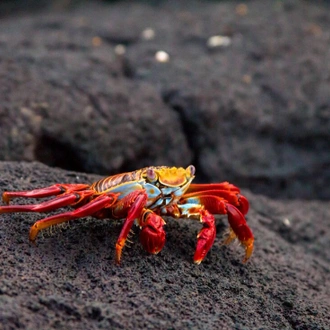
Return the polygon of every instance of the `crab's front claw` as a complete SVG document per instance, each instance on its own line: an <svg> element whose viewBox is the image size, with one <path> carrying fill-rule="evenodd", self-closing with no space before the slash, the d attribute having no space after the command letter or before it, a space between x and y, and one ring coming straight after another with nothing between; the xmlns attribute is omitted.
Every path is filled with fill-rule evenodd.
<svg viewBox="0 0 330 330"><path fill-rule="evenodd" d="M229 237L229 239L224 243L229 243L233 238L237 237L240 242L245 248L245 257L243 261L244 264L251 256L253 252L254 242L254 238L253 234L251 230L247 224L244 216L236 207L228 203L226 206L228 216L228 220L232 230L232 232Z"/></svg>
<svg viewBox="0 0 330 330"><path fill-rule="evenodd" d="M201 213L201 222L203 223L203 227L197 236L197 244L193 260L195 264L200 264L203 260L212 246L214 242L216 234L215 221L215 220L214 216L204 209Z"/></svg>
<svg viewBox="0 0 330 330"><path fill-rule="evenodd" d="M141 244L148 253L155 254L159 253L162 249L164 247L166 234L163 228L165 221L160 216L156 214L151 211L147 211L142 215L140 223L141 228L140 237Z"/></svg>

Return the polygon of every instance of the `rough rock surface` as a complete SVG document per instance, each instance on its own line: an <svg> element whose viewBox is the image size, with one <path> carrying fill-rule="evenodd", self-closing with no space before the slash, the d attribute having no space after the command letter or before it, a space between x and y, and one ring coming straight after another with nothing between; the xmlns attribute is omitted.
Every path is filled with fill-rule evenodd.
<svg viewBox="0 0 330 330"><path fill-rule="evenodd" d="M329 329L330 321L330 235L330 210L328 202L312 201L308 202L298 201L280 202L246 192L252 206L247 218L256 238L255 252L250 262L245 265L241 263L243 252L239 246L222 247L221 242L227 223L225 218L219 219L217 227L218 234L214 246L204 262L198 266L192 263L196 234L200 227L195 221L166 219L167 244L157 256L146 255L138 241L138 235L134 235L132 247L124 250L121 267L114 265L115 242L121 228L120 222L88 218L74 221L68 226L55 229L39 238L37 248L28 243L28 231L31 224L42 216L37 214L1 214L0 219L0 329L32 328L49 329L259 329ZM0 162L0 191L31 189L59 182L92 182L96 176L50 168L39 163Z"/></svg>
<svg viewBox="0 0 330 330"><path fill-rule="evenodd" d="M330 195L330 63L328 45L330 41L330 12L328 4L293 0L284 1L258 0L240 4L228 1L215 2L165 1L153 6L144 2L119 2L110 4L89 2L75 7L69 12L50 12L22 15L18 18L10 16L0 21L0 160L38 160L47 164L73 170L105 174L125 171L152 164L187 165L192 162L198 167L201 181L231 180L254 191L272 196L328 199ZM210 47L207 40L216 34L228 37L226 46ZM155 59L156 51L165 50L169 55L169 61L163 64Z"/></svg>

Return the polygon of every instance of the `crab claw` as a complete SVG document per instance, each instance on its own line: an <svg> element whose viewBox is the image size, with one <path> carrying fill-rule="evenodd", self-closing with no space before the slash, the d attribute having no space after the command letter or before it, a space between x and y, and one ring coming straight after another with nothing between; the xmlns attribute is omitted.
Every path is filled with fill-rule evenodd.
<svg viewBox="0 0 330 330"><path fill-rule="evenodd" d="M160 252L164 246L165 242L165 232L163 228L165 221L158 215L150 211L148 211L142 216L142 220L140 224L142 228L140 234L140 240L142 245L147 252L152 254L156 254Z"/></svg>
<svg viewBox="0 0 330 330"><path fill-rule="evenodd" d="M227 204L226 207L227 208L228 220L232 230L235 235L231 238L237 237L240 242L245 248L245 258L242 260L244 264L251 256L253 252L254 238L251 230L247 224L244 215L234 206L230 204ZM227 242L229 243L231 239Z"/></svg>
<svg viewBox="0 0 330 330"><path fill-rule="evenodd" d="M215 220L214 216L204 209L202 212L201 210L201 222L203 223L203 227L197 236L198 239L197 242L196 250L193 259L195 264L200 264L203 260L212 246L214 242L216 234L215 221Z"/></svg>

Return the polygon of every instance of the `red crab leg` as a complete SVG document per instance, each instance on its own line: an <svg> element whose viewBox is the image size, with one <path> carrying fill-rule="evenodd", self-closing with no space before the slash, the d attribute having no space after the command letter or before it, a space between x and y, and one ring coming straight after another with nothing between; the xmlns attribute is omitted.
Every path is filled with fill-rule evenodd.
<svg viewBox="0 0 330 330"><path fill-rule="evenodd" d="M254 238L253 234L251 230L247 224L245 218L241 212L234 206L230 204L226 205L227 210L229 225L230 223L231 228L237 237L240 242L245 248L245 256L242 263L248 262L247 261L251 256L253 252L254 244ZM231 239L227 242L230 243Z"/></svg>
<svg viewBox="0 0 330 330"><path fill-rule="evenodd" d="M230 182L224 182L220 183L202 184L191 184L186 192L186 193L199 192L209 190L226 190L234 192L240 192L240 189L234 185L229 183Z"/></svg>
<svg viewBox="0 0 330 330"><path fill-rule="evenodd" d="M119 217L119 218L127 214L123 227L117 241L116 246L116 263L120 265L122 250L125 244L127 237L136 218L139 218L148 199L148 196L145 190L141 189L142 190L137 190L132 192L126 196L116 204L113 210L113 214L116 218Z"/></svg>
<svg viewBox="0 0 330 330"><path fill-rule="evenodd" d="M214 214L227 214L230 226L234 233L237 237L240 242L245 248L245 257L243 260L243 264L251 257L253 250L254 237L251 230L247 224L244 215L235 206L230 204L225 200L219 197L211 195L203 195L198 197L184 198L180 200L180 204L191 204L191 203L203 205L208 211ZM230 241L229 239L224 243L229 243Z"/></svg>
<svg viewBox="0 0 330 330"><path fill-rule="evenodd" d="M199 219L203 226L197 236L197 243L195 252L193 260L196 264L200 264L206 256L208 252L213 245L216 234L215 219L213 215L201 205L200 201L195 197L187 199L183 198L179 200L178 204L174 205L170 205L165 208L165 214L178 218L185 217L190 218L190 217Z"/></svg>
<svg viewBox="0 0 330 330"><path fill-rule="evenodd" d="M56 184L45 188L37 189L29 191L7 192L4 192L2 197L3 201L7 204L9 204L10 200L15 197L38 198L40 198L57 195L66 192L70 192L83 190L88 188L89 186L90 185L82 184Z"/></svg>
<svg viewBox="0 0 330 330"><path fill-rule="evenodd" d="M54 210L58 208L66 206L75 204L81 201L87 197L93 195L95 192L91 190L83 190L85 191L69 193L65 193L50 200L39 204L25 205L12 205L0 206L0 213L25 212L46 212Z"/></svg>
<svg viewBox="0 0 330 330"><path fill-rule="evenodd" d="M226 200L227 201L231 204L235 205L244 215L248 213L249 207L249 203L246 197L236 192L234 192L226 190L204 190L199 192L187 193L183 195L183 198L189 198L194 197L199 198L203 196L216 196Z"/></svg>
<svg viewBox="0 0 330 330"><path fill-rule="evenodd" d="M38 233L41 230L60 223L79 218L92 215L96 212L106 207L110 207L116 201L117 195L113 194L109 195L101 195L96 198L83 206L80 207L75 210L59 214L42 219L38 221L32 226L30 230L29 239L33 242L35 241Z"/></svg>
<svg viewBox="0 0 330 330"><path fill-rule="evenodd" d="M201 222L203 223L203 227L197 236L197 243L195 252L193 260L195 264L200 264L203 260L212 246L214 242L216 236L215 219L213 215L206 210L200 209L199 214L200 212Z"/></svg>

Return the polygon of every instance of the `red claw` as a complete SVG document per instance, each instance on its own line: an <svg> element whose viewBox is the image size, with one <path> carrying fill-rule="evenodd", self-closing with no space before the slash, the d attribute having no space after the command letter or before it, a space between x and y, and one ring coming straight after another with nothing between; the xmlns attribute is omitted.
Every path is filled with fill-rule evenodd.
<svg viewBox="0 0 330 330"><path fill-rule="evenodd" d="M148 211L142 216L142 220L140 224L142 228L140 234L140 241L142 245L147 252L152 254L156 254L160 252L163 248L165 243L165 232L163 228L165 221L158 215L150 211Z"/></svg>

